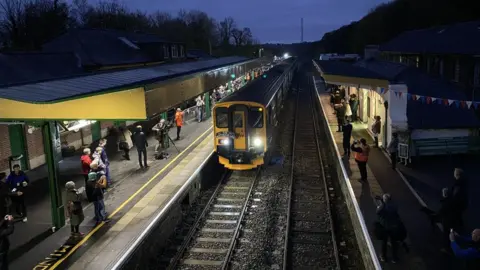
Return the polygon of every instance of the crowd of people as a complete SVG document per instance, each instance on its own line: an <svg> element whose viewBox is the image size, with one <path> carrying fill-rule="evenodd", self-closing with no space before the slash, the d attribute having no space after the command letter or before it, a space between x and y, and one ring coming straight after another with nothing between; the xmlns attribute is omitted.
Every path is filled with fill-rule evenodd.
<svg viewBox="0 0 480 270"><path fill-rule="evenodd" d="M476 229L471 232L471 236L461 236L459 232L464 232L463 215L468 207L468 183L464 171L459 168L455 168L453 176L454 182L451 187L443 189L440 209L436 211L426 208L421 209L427 216L433 226L439 222L441 226L443 246L440 251L466 261L466 269L480 269L480 229ZM338 122L338 131L343 133L342 144L344 157L350 158L351 151L355 153L354 157L359 169L361 182L367 182L367 165L371 149L364 137L351 143L353 126L352 122L358 121L358 100L355 94L350 95L348 103L345 98L345 90L332 87L330 101ZM380 261L395 263L399 260L398 247L400 243L408 253L409 248L405 242L407 231L398 212L398 208L390 194L384 194L375 198L377 203L377 219L374 224L374 234L381 243ZM390 156L392 169L396 170L399 141L397 133L392 133L392 139L386 148ZM379 147L378 138L381 132L381 116L375 116L370 130L373 135L375 148ZM391 258L387 257L388 246L391 245Z"/></svg>

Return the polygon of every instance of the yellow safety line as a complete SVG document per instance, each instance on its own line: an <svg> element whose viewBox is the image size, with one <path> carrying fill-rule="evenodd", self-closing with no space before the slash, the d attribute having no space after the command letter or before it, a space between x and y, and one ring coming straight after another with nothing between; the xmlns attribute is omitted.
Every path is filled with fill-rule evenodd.
<svg viewBox="0 0 480 270"><path fill-rule="evenodd" d="M151 178L141 187L133 194L118 207L107 217L111 218L120 211L140 193L154 180L161 174L177 160L181 156L197 142L204 137L204 135L208 133L214 127L212 126L203 133L186 148L167 164L156 174ZM92 230L66 254L66 256L57 261L50 269L55 269L66 259L70 256L78 249L96 233L106 222L103 222L98 225Z"/></svg>

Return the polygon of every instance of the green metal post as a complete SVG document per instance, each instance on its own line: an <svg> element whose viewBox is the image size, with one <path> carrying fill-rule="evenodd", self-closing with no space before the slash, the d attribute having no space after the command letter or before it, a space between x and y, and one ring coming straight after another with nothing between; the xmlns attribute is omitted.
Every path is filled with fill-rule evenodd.
<svg viewBox="0 0 480 270"><path fill-rule="evenodd" d="M208 92L204 94L205 110L205 119L207 119L211 117L211 110L210 106L211 108L210 99L210 93Z"/></svg>
<svg viewBox="0 0 480 270"><path fill-rule="evenodd" d="M228 86L227 92L229 93L229 94L233 92L233 86L232 81L229 81Z"/></svg>
<svg viewBox="0 0 480 270"><path fill-rule="evenodd" d="M251 80L254 80L255 78L255 73L253 70L251 73Z"/></svg>
<svg viewBox="0 0 480 270"><path fill-rule="evenodd" d="M169 136L167 132L165 135L164 133L164 137L163 139L164 143L164 147L167 148L169 147ZM161 112L161 119L165 119L166 121L168 120L167 117L168 116L167 112L163 112L162 114Z"/></svg>
<svg viewBox="0 0 480 270"><path fill-rule="evenodd" d="M244 75L243 77L242 84L242 88L246 83L246 75Z"/></svg>
<svg viewBox="0 0 480 270"><path fill-rule="evenodd" d="M57 123L53 121L49 121L44 124L42 128L43 134L43 138L46 156L46 161L48 170L49 190L51 201L52 222L54 227L58 229L65 225L65 217L64 208L60 186L58 164L61 159L61 143Z"/></svg>

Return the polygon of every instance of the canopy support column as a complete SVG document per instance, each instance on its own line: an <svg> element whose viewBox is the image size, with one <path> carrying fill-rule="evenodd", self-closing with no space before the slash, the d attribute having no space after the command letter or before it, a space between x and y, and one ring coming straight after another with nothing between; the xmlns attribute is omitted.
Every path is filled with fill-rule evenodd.
<svg viewBox="0 0 480 270"><path fill-rule="evenodd" d="M51 201L52 223L55 229L59 229L65 225L65 214L59 178L59 171L58 164L61 159L61 142L59 133L57 123L53 121L47 121L42 127L43 137L48 174L49 190Z"/></svg>
<svg viewBox="0 0 480 270"><path fill-rule="evenodd" d="M205 115L204 119L207 119L211 117L211 108L210 93L208 92L207 91L204 95L205 111Z"/></svg>

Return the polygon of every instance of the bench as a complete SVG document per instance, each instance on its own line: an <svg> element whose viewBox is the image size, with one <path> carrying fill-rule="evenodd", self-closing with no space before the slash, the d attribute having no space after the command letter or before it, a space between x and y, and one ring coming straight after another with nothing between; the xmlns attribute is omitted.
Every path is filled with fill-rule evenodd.
<svg viewBox="0 0 480 270"><path fill-rule="evenodd" d="M451 138L444 138L422 139L414 140L413 143L415 147L416 156L426 156L439 155L458 154L467 153L473 150L478 150L478 143L473 142L469 137L455 137Z"/></svg>

